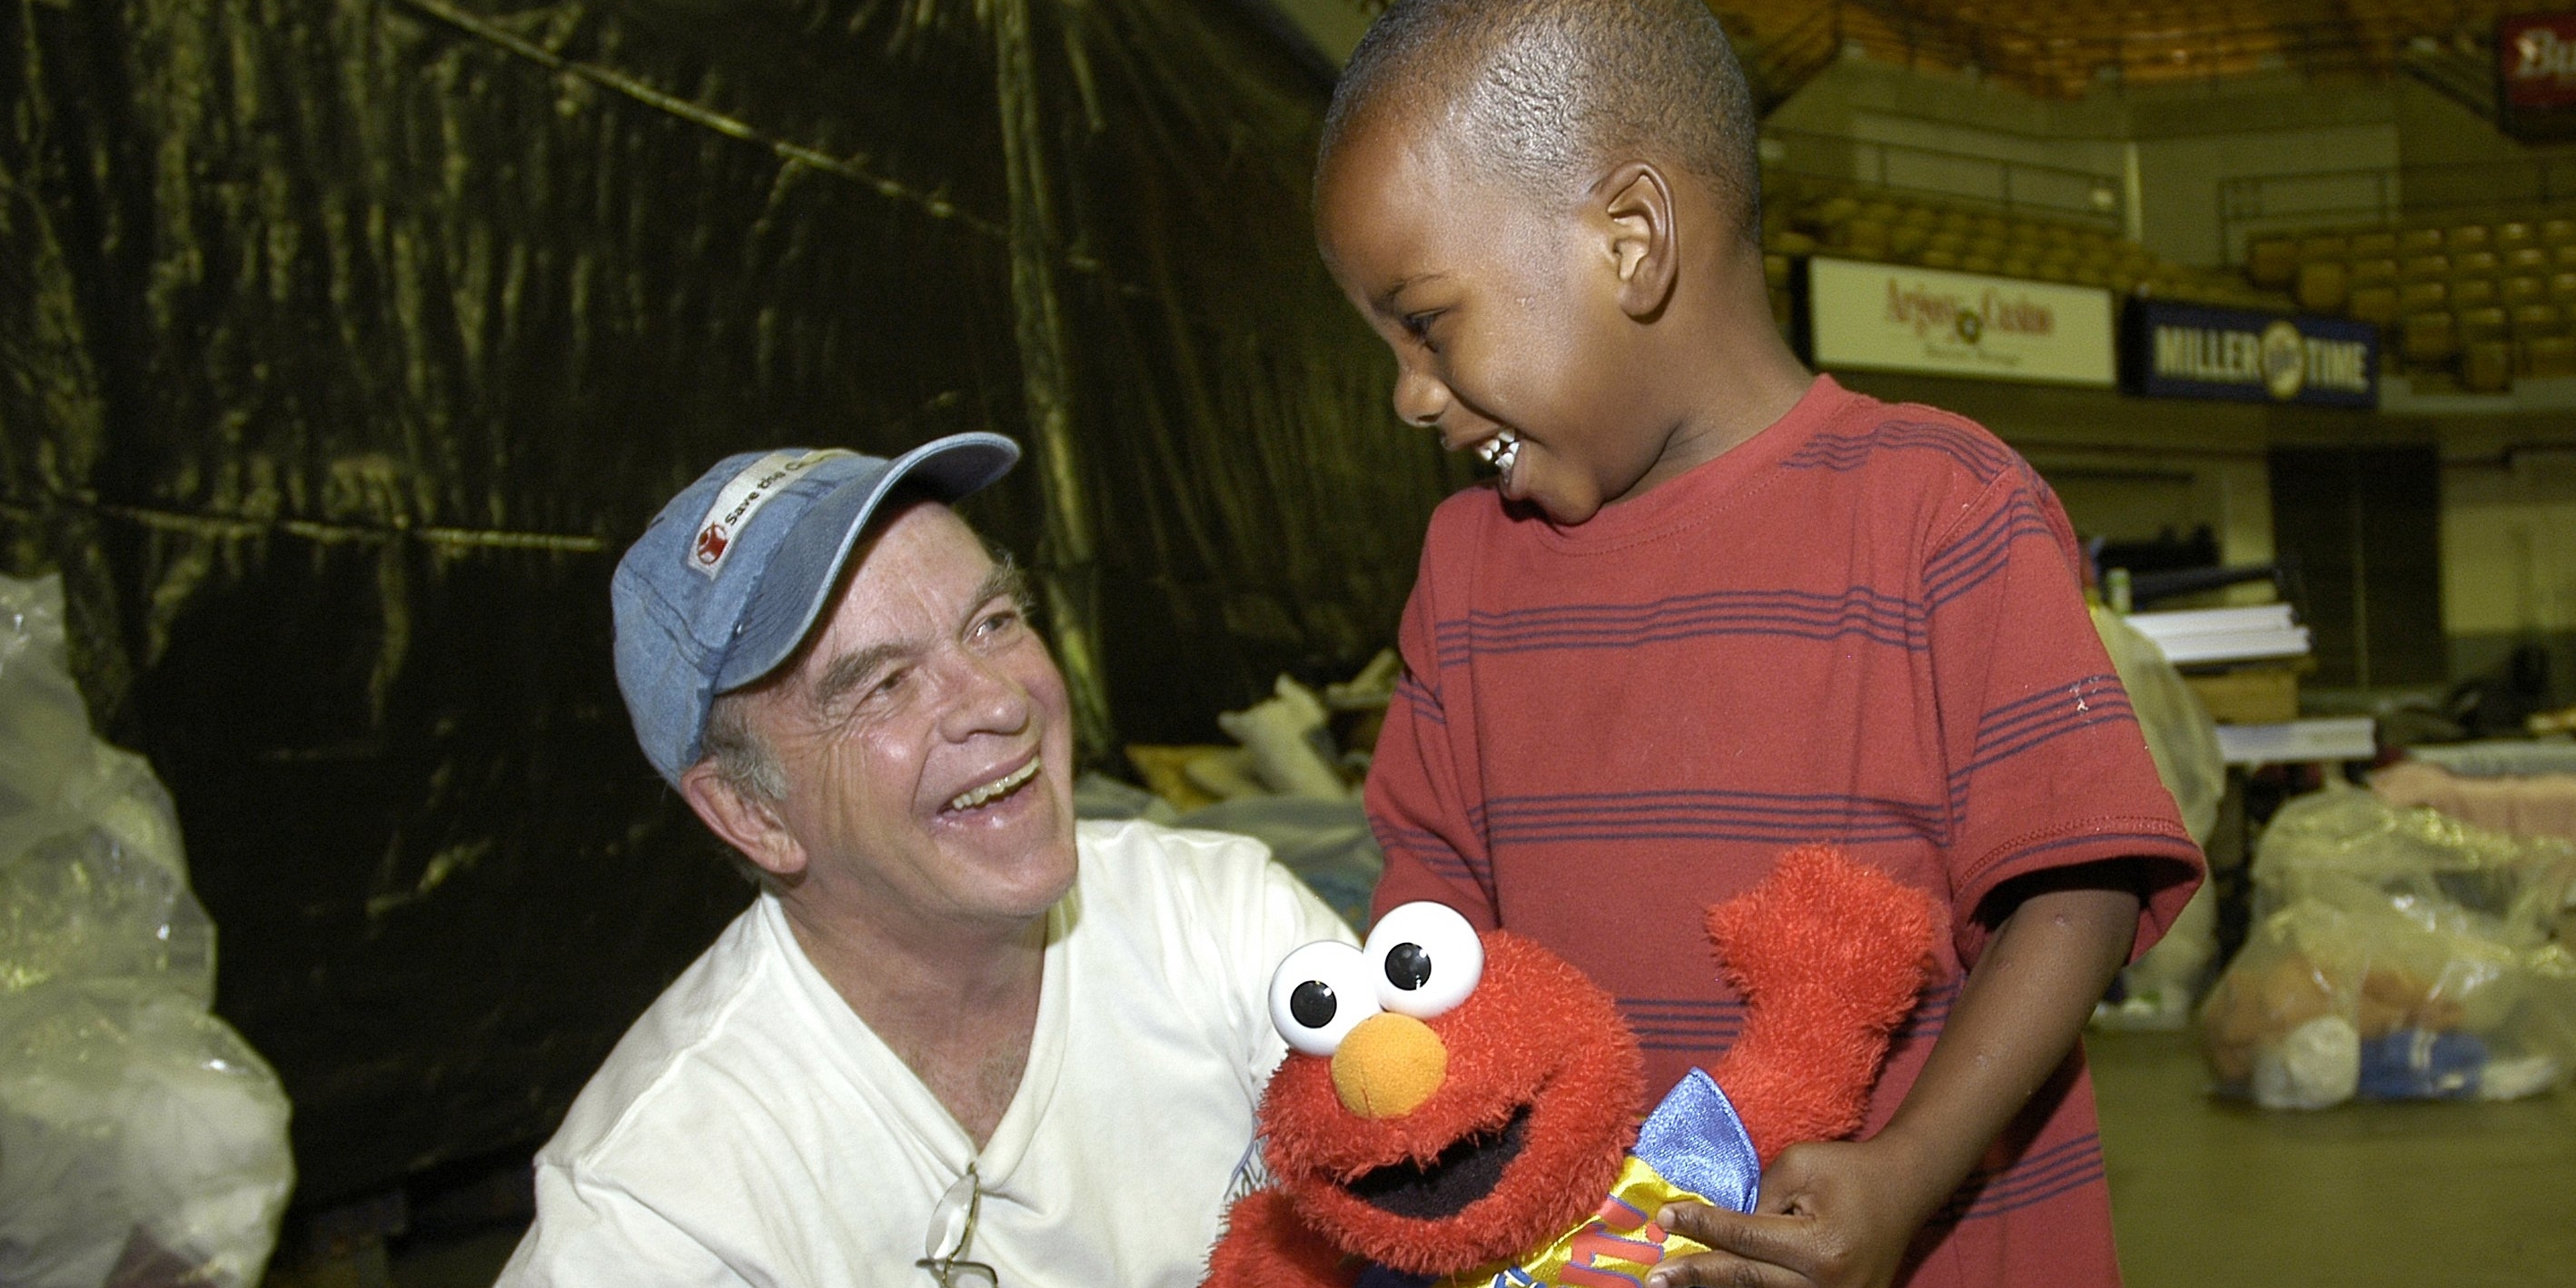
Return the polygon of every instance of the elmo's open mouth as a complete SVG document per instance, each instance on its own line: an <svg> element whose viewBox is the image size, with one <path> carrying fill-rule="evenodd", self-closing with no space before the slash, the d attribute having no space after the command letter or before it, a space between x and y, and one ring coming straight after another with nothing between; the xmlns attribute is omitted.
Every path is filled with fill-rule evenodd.
<svg viewBox="0 0 2576 1288"><path fill-rule="evenodd" d="M1371 1170L1347 1184L1349 1192L1372 1206L1396 1216L1420 1221L1449 1218L1492 1191L1524 1146L1531 1109L1525 1104L1497 1131L1468 1136L1449 1146L1427 1167L1403 1162Z"/></svg>

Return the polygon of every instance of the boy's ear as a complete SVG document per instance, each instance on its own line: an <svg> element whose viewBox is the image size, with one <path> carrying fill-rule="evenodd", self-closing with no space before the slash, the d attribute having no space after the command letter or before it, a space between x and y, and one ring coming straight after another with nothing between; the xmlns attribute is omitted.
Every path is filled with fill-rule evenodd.
<svg viewBox="0 0 2576 1288"><path fill-rule="evenodd" d="M1598 188L1607 194L1598 210L1609 228L1608 248L1617 277L1620 308L1633 318L1651 321L1670 300L1678 272L1679 248L1672 187L1652 162L1637 160L1614 166Z"/></svg>
<svg viewBox="0 0 2576 1288"><path fill-rule="evenodd" d="M684 771L678 786L693 810L714 833L764 871L781 878L791 878L805 869L807 857L802 845L784 825L771 801L747 790L722 775L712 760L704 760Z"/></svg>

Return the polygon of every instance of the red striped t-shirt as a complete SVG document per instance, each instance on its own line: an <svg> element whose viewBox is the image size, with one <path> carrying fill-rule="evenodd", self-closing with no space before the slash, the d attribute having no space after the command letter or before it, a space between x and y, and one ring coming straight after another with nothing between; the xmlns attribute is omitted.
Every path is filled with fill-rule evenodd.
<svg viewBox="0 0 2576 1288"><path fill-rule="evenodd" d="M1613 995L1641 1039L1656 1092L1725 1051L1742 1021L1741 1002L1717 979L1702 910L1756 883L1786 847L1830 841L1947 903L1954 931L1919 1010L1897 1036L1864 1132L1883 1126L1915 1078L1991 928L1975 918L1981 900L2004 881L2056 866L2135 858L2147 896L2135 951L2159 937L2195 886L2203 863L2155 773L2143 736L2085 610L2072 529L2046 485L2014 452L1967 419L1926 407L1879 403L1821 376L1787 417L1718 458L1570 528L1505 505L1490 486L1453 496L1434 515L1400 637L1407 669L1377 745L1366 799L1388 863L1376 907L1429 897L1539 941L1571 960ZM2079 1050L1921 1235L1907 1284L2047 1286L2117 1283L2094 1105Z"/></svg>

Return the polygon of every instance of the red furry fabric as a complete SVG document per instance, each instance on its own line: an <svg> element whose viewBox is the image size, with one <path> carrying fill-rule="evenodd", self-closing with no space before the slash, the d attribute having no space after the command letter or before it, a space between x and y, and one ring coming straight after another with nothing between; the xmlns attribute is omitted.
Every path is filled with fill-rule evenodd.
<svg viewBox="0 0 2576 1288"><path fill-rule="evenodd" d="M1708 911L1707 926L1723 958L1725 976L1748 1005L1742 1034L1711 1073L1738 1110L1765 1166L1790 1142L1847 1137L1858 1130L1892 1030L1911 1010L1934 964L1933 949L1946 917L1930 896L1855 862L1833 846L1813 845L1791 850L1756 888Z"/></svg>
<svg viewBox="0 0 2576 1288"><path fill-rule="evenodd" d="M1353 1117L1334 1094L1328 1060L1292 1053L1273 1078L1260 1110L1270 1168L1299 1216L1336 1246L1410 1273L1440 1275L1510 1256L1554 1237L1593 1210L1614 1179L1646 1106L1641 1056L1608 997L1562 959L1508 932L1488 932L1483 980L1457 1009L1428 1022L1449 1050L1447 1077L1437 1093L1409 1115L1373 1121ZM1500 1129L1525 1107L1530 1111L1524 1146L1492 1191L1446 1219L1405 1218L1373 1206L1343 1187L1378 1166L1428 1163L1463 1138Z"/></svg>
<svg viewBox="0 0 2576 1288"><path fill-rule="evenodd" d="M1336 1260L1336 1250L1417 1275L1445 1276L1526 1252L1573 1228L1610 1188L1645 1107L1642 1058L1608 996L1555 954L1507 932L1488 932L1484 978L1464 1003L1427 1023L1447 1050L1447 1075L1432 1096L1410 1114L1368 1121L1349 1113L1334 1091L1330 1060L1292 1053L1270 1083L1259 1114L1277 1187L1239 1202L1210 1261L1208 1284L1220 1288L1318 1288L1355 1282L1358 1262ZM1748 1003L1743 1034L1711 1073L1736 1107L1765 1165L1791 1141L1847 1136L1856 1131L1894 1026L1910 1011L1929 972L1944 914L1931 898L1822 845L1787 852L1764 882L1706 916L1729 978ZM1524 1144L1489 1192L1445 1218L1408 1218L1371 1205L1347 1186L1381 1166L1429 1164L1458 1142L1498 1131L1526 1108Z"/></svg>
<svg viewBox="0 0 2576 1288"><path fill-rule="evenodd" d="M1237 1288L1347 1288L1356 1281L1362 1263L1344 1255L1298 1219L1283 1191L1267 1189L1250 1193L1232 1207L1226 1221L1226 1233L1211 1252L1206 1282Z"/></svg>

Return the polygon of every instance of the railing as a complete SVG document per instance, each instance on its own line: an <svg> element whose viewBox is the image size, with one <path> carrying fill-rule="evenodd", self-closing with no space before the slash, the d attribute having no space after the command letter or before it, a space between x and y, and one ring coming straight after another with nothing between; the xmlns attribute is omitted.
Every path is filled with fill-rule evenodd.
<svg viewBox="0 0 2576 1288"><path fill-rule="evenodd" d="M1745 68L1758 115L1766 116L1842 55L1843 42L1839 4L1823 4L1799 24L1765 41L1750 52Z"/></svg>
<svg viewBox="0 0 2576 1288"><path fill-rule="evenodd" d="M2408 42L2397 54L2396 66L2408 75L2500 127L2504 124L2498 96L2496 55L2490 35L2463 31L2447 41L2423 37Z"/></svg>
<svg viewBox="0 0 2576 1288"><path fill-rule="evenodd" d="M1815 48L1829 36L1834 51L1854 45L1877 61L1997 79L2035 94L2054 97L2076 96L2099 84L2191 82L2273 71L2308 76L2384 72L2397 65L2409 39L2448 25L2427 13L2424 32L2374 36L2346 18L2320 18L2269 23L2252 29L2183 25L2168 30L2103 33L2093 29L2024 20L2012 24L1964 18L1920 0L1831 0L1794 27L1766 40L1749 65L1768 110L1827 61ZM1776 47L1781 72L1805 68L1802 75L1764 75Z"/></svg>
<svg viewBox="0 0 2576 1288"><path fill-rule="evenodd" d="M1786 175L1866 184L1894 191L2097 225L2117 233L2128 225L2125 195L2121 176L1928 148L1771 128L1761 136L1766 185Z"/></svg>
<svg viewBox="0 0 2576 1288"><path fill-rule="evenodd" d="M2268 233L2389 224L2420 217L2576 203L2576 158L2550 158L2525 161L2439 164L2241 178L2222 182L2219 192L2219 227L2229 262L2242 262L2248 241Z"/></svg>

